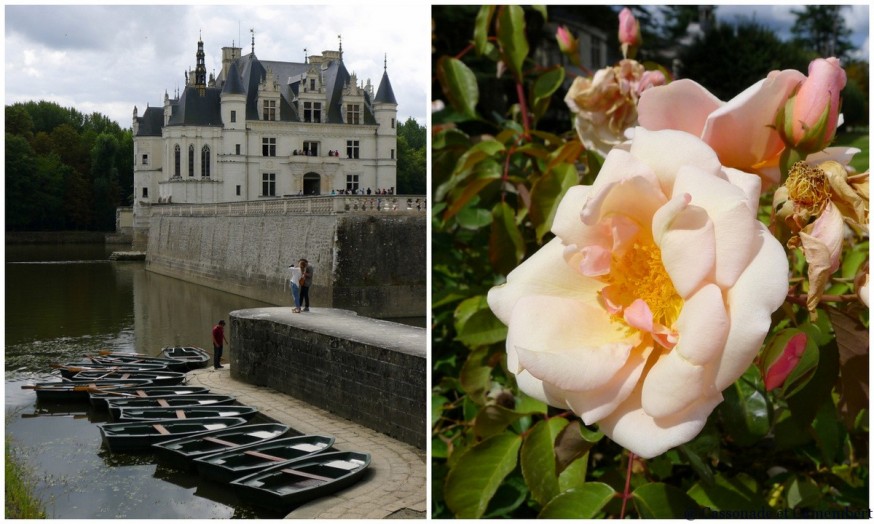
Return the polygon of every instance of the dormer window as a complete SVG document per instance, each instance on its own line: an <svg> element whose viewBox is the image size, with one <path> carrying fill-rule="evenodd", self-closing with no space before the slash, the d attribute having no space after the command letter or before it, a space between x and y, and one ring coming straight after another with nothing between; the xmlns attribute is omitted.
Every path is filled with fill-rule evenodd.
<svg viewBox="0 0 874 524"><path fill-rule="evenodd" d="M304 102L304 122L312 122L319 123L321 120L321 102Z"/></svg>
<svg viewBox="0 0 874 524"><path fill-rule="evenodd" d="M346 117L346 124L360 124L360 110L361 106L358 104L347 104Z"/></svg>
<svg viewBox="0 0 874 524"><path fill-rule="evenodd" d="M311 91L315 91L316 89L316 80L314 79L310 79L310 85L309 90Z"/></svg>
<svg viewBox="0 0 874 524"><path fill-rule="evenodd" d="M263 100L263 120L268 121L276 121L276 100Z"/></svg>

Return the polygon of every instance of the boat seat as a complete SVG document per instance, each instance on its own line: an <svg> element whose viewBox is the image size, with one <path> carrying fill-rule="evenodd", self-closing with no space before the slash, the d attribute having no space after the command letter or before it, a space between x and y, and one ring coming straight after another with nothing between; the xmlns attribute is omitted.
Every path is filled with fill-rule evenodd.
<svg viewBox="0 0 874 524"><path fill-rule="evenodd" d="M307 478L324 481L331 481L335 479L328 477L326 477L298 470L287 468L280 470L283 472Z"/></svg>
<svg viewBox="0 0 874 524"><path fill-rule="evenodd" d="M170 407L170 404L164 399L157 399L157 402L160 406L165 407Z"/></svg>
<svg viewBox="0 0 874 524"><path fill-rule="evenodd" d="M181 419L185 419L187 418L185 414L184 410L178 409L176 411L177 418Z"/></svg>
<svg viewBox="0 0 874 524"><path fill-rule="evenodd" d="M202 438L203 440L214 443L229 447L236 447L240 445L238 444L214 437L206 436Z"/></svg>
<svg viewBox="0 0 874 524"><path fill-rule="evenodd" d="M287 460L287 459L267 454L252 450L245 450L244 453L248 455L272 461L281 462Z"/></svg>
<svg viewBox="0 0 874 524"><path fill-rule="evenodd" d="M153 427L160 433L164 435L166 435L170 434L170 430L169 432L163 425L159 424L153 424Z"/></svg>

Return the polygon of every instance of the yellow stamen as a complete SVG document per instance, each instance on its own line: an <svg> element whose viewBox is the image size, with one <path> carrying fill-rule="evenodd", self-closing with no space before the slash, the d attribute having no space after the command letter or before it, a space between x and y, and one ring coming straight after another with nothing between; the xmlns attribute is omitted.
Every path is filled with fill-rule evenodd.
<svg viewBox="0 0 874 524"><path fill-rule="evenodd" d="M819 168L810 166L804 162L796 162L791 168L785 185L789 193L789 198L798 206L804 207L816 213L820 207L826 204L829 200L828 181L826 174Z"/></svg>
<svg viewBox="0 0 874 524"><path fill-rule="evenodd" d="M666 271L662 262L660 248L651 242L645 243L636 242L621 257L613 256L610 273L606 278L607 283L612 287L614 300L626 308L637 299L642 299L653 312L653 321L669 328L673 326L683 306L683 301L676 291L670 278Z"/></svg>

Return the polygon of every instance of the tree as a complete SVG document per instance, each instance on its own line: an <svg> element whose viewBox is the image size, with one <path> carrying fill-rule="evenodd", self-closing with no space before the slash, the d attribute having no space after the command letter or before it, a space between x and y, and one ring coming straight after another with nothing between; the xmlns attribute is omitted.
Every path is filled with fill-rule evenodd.
<svg viewBox="0 0 874 524"><path fill-rule="evenodd" d="M106 231L115 230L115 211L119 204L119 194L118 171L115 161L119 146L118 139L112 135L104 133L99 135L91 151L92 165L92 178L95 216L94 225L97 230Z"/></svg>
<svg viewBox="0 0 874 524"><path fill-rule="evenodd" d="M847 58L847 53L854 48L849 36L851 32L847 27L841 13L845 6L835 5L806 5L803 10L793 10L796 20L791 30L795 40L796 44L810 51L816 56L829 57Z"/></svg>
<svg viewBox="0 0 874 524"><path fill-rule="evenodd" d="M409 118L403 123L399 123L397 127L397 143L398 147L397 166L397 193L402 194L409 194L422 195L426 194L426 128L422 126L413 118Z"/></svg>
<svg viewBox="0 0 874 524"><path fill-rule="evenodd" d="M693 79L701 84L722 100L728 100L765 76L772 70L793 69L807 71L808 57L796 47L780 41L774 32L753 22L742 22L736 26L720 24L681 52L679 56L682 63L681 76ZM743 67L736 66L744 63Z"/></svg>

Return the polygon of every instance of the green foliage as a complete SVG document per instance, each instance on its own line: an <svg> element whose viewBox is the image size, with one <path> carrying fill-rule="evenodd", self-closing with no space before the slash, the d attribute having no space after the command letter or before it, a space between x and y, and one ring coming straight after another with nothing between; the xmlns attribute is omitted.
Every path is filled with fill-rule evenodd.
<svg viewBox="0 0 874 524"><path fill-rule="evenodd" d="M5 519L45 519L46 515L41 503L33 494L33 485L28 473L21 464L19 459L15 455L11 447L8 436L5 443L5 475L4 479L5 489Z"/></svg>
<svg viewBox="0 0 874 524"><path fill-rule="evenodd" d="M405 122L397 124L397 190L398 194L419 195L425 195L427 191L426 184L427 141L426 128L422 126L413 118L408 118Z"/></svg>
<svg viewBox="0 0 874 524"><path fill-rule="evenodd" d="M723 393L724 399L695 439L650 460L633 459L627 492L628 453L568 410L553 408L521 392L507 366L505 343L508 330L487 306L488 290L504 283L514 268L554 238L550 230L559 201L573 185L593 182L604 160L597 153L585 151L560 100L569 83L565 69L555 64L538 63L545 10L515 6L435 6L434 96L447 106L432 116L431 154L432 212L432 515L436 518L617 518L623 515L644 518L688 518L735 510L752 517L773 517L798 509L821 511L868 507L867 310L823 306L814 321L802 305L788 303L773 315L774 330L763 346L774 345L779 332L808 334L808 344L801 362L781 387L766 392L759 359ZM729 99L773 69L806 68L806 59L777 41L770 32L751 26L737 30L746 43L718 31L723 44L744 46L724 67L705 42L707 67L738 78L721 96ZM847 249L838 281L829 293L852 293L852 280L867 260L867 242ZM803 259L789 261L796 279L807 272ZM549 108L566 116L559 119L546 119ZM689 13L677 8L677 23ZM750 67L737 67L757 54Z"/></svg>
<svg viewBox="0 0 874 524"><path fill-rule="evenodd" d="M6 107L6 226L8 230L77 230L84 229L108 231L115 229L115 209L120 205L130 205L133 195L133 138L130 130L123 130L107 117L99 114L84 115L71 108L63 108L49 101L16 103Z"/></svg>
<svg viewBox="0 0 874 524"><path fill-rule="evenodd" d="M849 36L851 33L847 27L842 11L848 6L832 5L808 5L799 10L793 10L792 14L797 18L792 27L792 33L797 44L804 47L814 56L846 58L848 52L854 48Z"/></svg>

